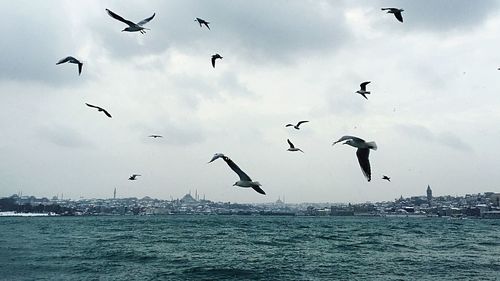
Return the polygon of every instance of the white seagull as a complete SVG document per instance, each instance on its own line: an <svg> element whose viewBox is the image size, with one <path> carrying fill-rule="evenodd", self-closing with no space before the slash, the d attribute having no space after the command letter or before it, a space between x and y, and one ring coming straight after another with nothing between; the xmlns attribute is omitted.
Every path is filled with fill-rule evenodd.
<svg viewBox="0 0 500 281"><path fill-rule="evenodd" d="M397 8L396 8L384 8L380 9L383 11L387 10L387 13L393 13L396 18L396 19L402 23L403 22L403 18L401 13L405 10Z"/></svg>
<svg viewBox="0 0 500 281"><path fill-rule="evenodd" d="M290 147L288 147L290 148L286 150L288 151L300 151L304 153L301 149L295 147L292 142L288 139L287 140L287 141Z"/></svg>
<svg viewBox="0 0 500 281"><path fill-rule="evenodd" d="M233 186L237 186L245 188L251 188L255 190L257 192L264 195L267 194L260 188L261 184L257 181L252 181L252 179L244 172L228 157L221 153L216 153L213 157L211 161L209 163L219 158L222 158L233 171L239 176L240 180L234 183Z"/></svg>
<svg viewBox="0 0 500 281"><path fill-rule="evenodd" d="M356 153L358 160L360 166L364 175L369 182L371 179L371 171L369 159L369 155L370 149L377 150L377 146L375 142L366 142L362 139L357 137L351 136L342 136L339 140L335 141L332 145L334 145L339 142L346 141L346 142L342 144L347 144L354 147L358 148Z"/></svg>
<svg viewBox="0 0 500 281"><path fill-rule="evenodd" d="M62 59L57 62L56 65L57 65L68 62L71 63L77 64L78 66L78 71L79 75L81 74L83 63L81 62L77 59L71 56L69 56L67 57Z"/></svg>
<svg viewBox="0 0 500 281"><path fill-rule="evenodd" d="M290 124L288 124L284 127L289 127L291 126L297 130L301 129L299 127L301 124L309 122L310 121L299 121L296 125Z"/></svg>
<svg viewBox="0 0 500 281"><path fill-rule="evenodd" d="M145 32L145 30L150 30L142 26L144 25L150 21L155 17L155 13L150 17L143 20L137 23L135 23L129 20L127 20L115 13L108 9L106 9L107 13L113 18L124 23L130 26L122 30L122 32L124 31L131 32L135 32L140 31L143 35Z"/></svg>
<svg viewBox="0 0 500 281"><path fill-rule="evenodd" d="M370 83L372 82L370 81L365 81L367 82L362 82L360 85L360 90L359 90L355 92L361 95L366 99L368 100L368 97L367 99L366 94L370 94L370 91L366 91L366 86Z"/></svg>

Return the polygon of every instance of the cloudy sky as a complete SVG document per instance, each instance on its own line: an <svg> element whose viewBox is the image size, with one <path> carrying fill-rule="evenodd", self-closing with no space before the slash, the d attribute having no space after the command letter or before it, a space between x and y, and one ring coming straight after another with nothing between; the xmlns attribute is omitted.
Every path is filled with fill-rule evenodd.
<svg viewBox="0 0 500 281"><path fill-rule="evenodd" d="M0 197L23 191L24 195L47 196L64 193L65 198L111 197L115 186L119 196L176 198L196 189L210 200L238 202L268 202L284 196L288 202L356 202L390 200L398 197L424 194L428 183L437 195L499 191L498 175L500 152L495 147L500 133L500 1L437 0L433 1L252 1L18 1L2 1L4 9L0 22L3 27L0 43L0 125L2 136L0 143ZM332 142L344 135L354 135L377 143L379 148L370 154L373 180L367 183L358 165L354 148L340 145L332 147ZM231 186L238 178L222 160L206 163L216 151L225 153L255 180L260 181L267 195ZM137 22L156 12L156 17L146 26L152 29L147 34L120 32L126 26L106 15L106 8ZM76 64L54 65L58 60L71 54L84 62L83 73L78 77ZM379 9L386 6L404 8L404 24ZM371 81L369 101L354 93L362 81ZM85 102L99 105L111 111L112 120L85 106ZM287 137L304 150L305 154L287 152ZM284 127L288 122L311 120L299 131ZM204 18L211 23L211 30L199 27L194 17ZM224 57L213 70L209 59L215 52ZM136 181L126 180L133 172L144 175ZM149 134L162 134L164 139L149 139ZM393 178L391 183L381 180L383 173Z"/></svg>

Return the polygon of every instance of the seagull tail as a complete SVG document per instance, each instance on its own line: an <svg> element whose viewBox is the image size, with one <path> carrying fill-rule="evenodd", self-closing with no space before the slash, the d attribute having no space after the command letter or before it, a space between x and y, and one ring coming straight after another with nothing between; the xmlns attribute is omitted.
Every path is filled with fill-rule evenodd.
<svg viewBox="0 0 500 281"><path fill-rule="evenodd" d="M377 148L378 148L376 143L374 142L368 142L366 143L370 149L377 150Z"/></svg>

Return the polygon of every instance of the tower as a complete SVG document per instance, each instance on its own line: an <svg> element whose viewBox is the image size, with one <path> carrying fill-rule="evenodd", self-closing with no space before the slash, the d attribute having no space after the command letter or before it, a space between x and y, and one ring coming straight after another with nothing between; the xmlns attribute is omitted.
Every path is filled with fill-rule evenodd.
<svg viewBox="0 0 500 281"><path fill-rule="evenodd" d="M113 195L113 199L116 199L116 186L114 189Z"/></svg>
<svg viewBox="0 0 500 281"><path fill-rule="evenodd" d="M430 204L430 203L432 199L432 191L430 187L430 185L428 185L426 193L427 193L427 200L429 204Z"/></svg>

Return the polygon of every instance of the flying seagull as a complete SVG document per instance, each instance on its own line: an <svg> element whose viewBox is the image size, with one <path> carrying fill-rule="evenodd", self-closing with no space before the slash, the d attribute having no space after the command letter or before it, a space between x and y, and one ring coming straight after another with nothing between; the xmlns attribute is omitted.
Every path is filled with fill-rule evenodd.
<svg viewBox="0 0 500 281"><path fill-rule="evenodd" d="M195 22L196 20L199 24L201 28L203 24L204 25L210 30L209 23L210 25L210 23L202 19L197 17L195 20Z"/></svg>
<svg viewBox="0 0 500 281"><path fill-rule="evenodd" d="M135 174L131 175L128 179L129 180L136 180L136 177L141 176L140 174Z"/></svg>
<svg viewBox="0 0 500 281"><path fill-rule="evenodd" d="M300 151L304 153L301 149L295 147L292 142L288 139L287 140L287 141L290 147L288 147L290 148L286 150L288 151Z"/></svg>
<svg viewBox="0 0 500 281"><path fill-rule="evenodd" d="M237 166L230 158L226 156L221 153L216 153L212 159L209 163L219 158L222 158L233 171L239 176L240 180L234 183L233 186L237 186L245 188L252 188L257 192L264 195L267 194L260 188L261 184L260 183L256 181L252 181L250 177Z"/></svg>
<svg viewBox="0 0 500 281"><path fill-rule="evenodd" d="M102 108L98 106L92 105L87 103L85 104L89 107L98 109L99 112L103 112L107 117L112 118L111 114L109 112Z"/></svg>
<svg viewBox="0 0 500 281"><path fill-rule="evenodd" d="M151 135L147 137L154 138L156 139L157 138L163 138L163 136L159 135Z"/></svg>
<svg viewBox="0 0 500 281"><path fill-rule="evenodd" d="M290 124L288 124L284 127L289 127L291 126L297 130L301 129L299 127L301 124L309 122L310 121L299 121L296 125Z"/></svg>
<svg viewBox="0 0 500 281"><path fill-rule="evenodd" d="M213 68L215 68L215 63L216 59L221 59L224 57L220 56L218 53L214 55L213 54L211 60Z"/></svg>
<svg viewBox="0 0 500 281"><path fill-rule="evenodd" d="M67 57L62 59L57 62L56 65L57 65L68 62L71 63L77 64L78 66L78 71L79 75L81 74L83 63L81 62L77 59L71 56L69 56Z"/></svg>
<svg viewBox="0 0 500 281"><path fill-rule="evenodd" d="M387 10L387 13L393 13L396 18L396 19L402 23L403 22L403 18L401 13L405 10L397 8L396 8L384 8L380 9L383 11Z"/></svg>
<svg viewBox="0 0 500 281"><path fill-rule="evenodd" d="M366 99L368 100L368 97L367 99L366 94L370 94L370 91L366 91L366 86L370 83L372 82L370 81L365 81L367 82L362 82L360 85L360 90L359 90L355 92L361 95Z"/></svg>
<svg viewBox="0 0 500 281"><path fill-rule="evenodd" d="M371 179L371 170L369 160L369 155L370 149L377 150L377 146L375 142L366 142L362 139L357 137L351 136L342 136L339 140L335 141L332 145L334 145L339 142L346 141L346 142L342 144L347 144L354 147L358 148L356 154L361 168L364 175L369 182Z"/></svg>
<svg viewBox="0 0 500 281"><path fill-rule="evenodd" d="M382 179L385 180L389 181L390 183L390 177L389 177L385 175L383 175Z"/></svg>
<svg viewBox="0 0 500 281"><path fill-rule="evenodd" d="M138 31L142 34L146 33L145 32L145 30L150 30L142 26L144 25L150 21L155 17L155 13L150 17L143 20L137 23L135 23L129 20L127 20L115 13L108 9L106 9L107 13L113 18L124 23L128 25L129 26L121 31L134 32Z"/></svg>

